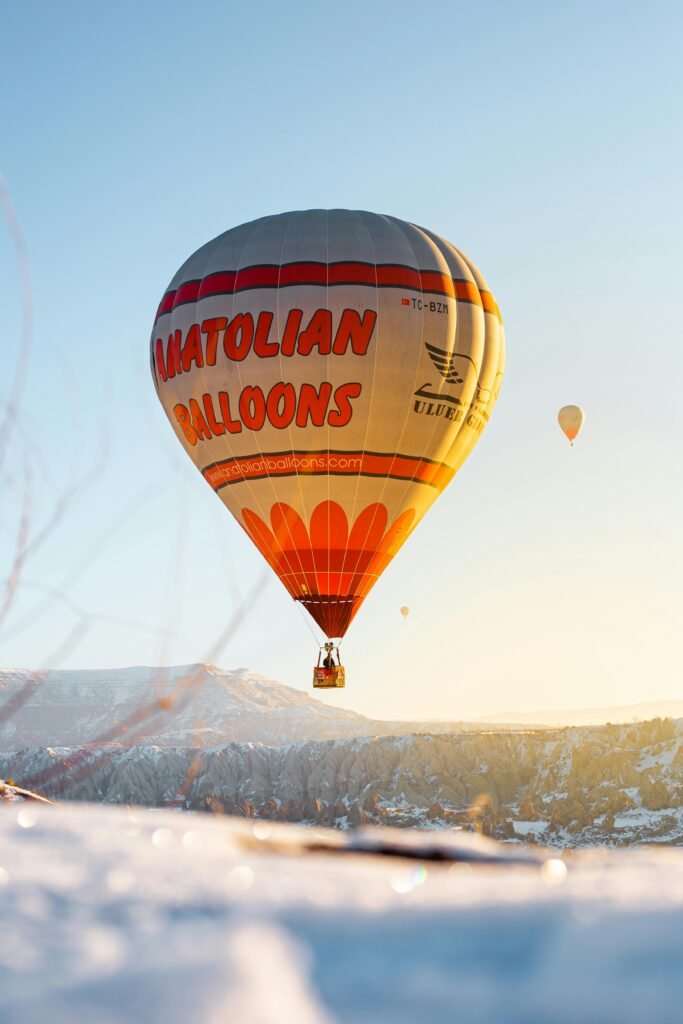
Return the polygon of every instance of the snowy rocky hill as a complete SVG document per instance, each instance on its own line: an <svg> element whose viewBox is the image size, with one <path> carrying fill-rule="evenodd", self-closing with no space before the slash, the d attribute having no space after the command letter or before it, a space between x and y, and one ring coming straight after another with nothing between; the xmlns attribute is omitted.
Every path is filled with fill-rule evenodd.
<svg viewBox="0 0 683 1024"><path fill-rule="evenodd" d="M456 827L474 830L509 841L546 842L560 847L651 842L683 845L683 755L681 723L662 719L646 723L572 729L371 737L266 746L258 744L231 744L209 749L174 748L145 745L134 747L33 748L0 756L0 776L54 798L204 809L274 820L304 821L346 828L368 822L414 827Z"/></svg>
<svg viewBox="0 0 683 1024"><path fill-rule="evenodd" d="M168 811L68 805L54 807L27 803L0 805L0 1020L9 1024L188 1024L412 1024L423 1020L435 1024L680 1024L683 1001L683 851L646 850L577 854L564 858L457 834L438 836L373 829L350 834Z"/></svg>
<svg viewBox="0 0 683 1024"><path fill-rule="evenodd" d="M166 747L208 747L231 742L249 742L272 745L302 740L449 730L456 727L448 723L376 722L354 712L334 708L302 691L285 686L245 669L227 671L208 664L159 668L140 667L112 670L70 670L39 673L25 670L0 670L0 751L6 752L31 747L66 746L71 747L96 742L114 742L125 745L148 743Z"/></svg>

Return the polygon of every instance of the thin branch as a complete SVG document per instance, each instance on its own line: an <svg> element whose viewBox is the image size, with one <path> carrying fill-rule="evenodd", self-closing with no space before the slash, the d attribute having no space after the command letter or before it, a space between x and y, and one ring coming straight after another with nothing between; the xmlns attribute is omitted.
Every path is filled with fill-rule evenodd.
<svg viewBox="0 0 683 1024"><path fill-rule="evenodd" d="M0 608L0 625L10 612L17 594L23 568L28 556L30 527L30 477L27 470L26 476L24 496L13 562L5 587L5 596Z"/></svg>
<svg viewBox="0 0 683 1024"><path fill-rule="evenodd" d="M48 670L50 666L61 661L72 653L74 649L78 646L92 626L89 616L76 624L57 649L45 658L41 667L42 670Z"/></svg>
<svg viewBox="0 0 683 1024"><path fill-rule="evenodd" d="M31 272L27 246L4 176L0 172L0 207L15 249L16 259L20 282L22 317L21 335L19 355L16 363L14 377L5 409L4 417L0 425L0 471L2 470L19 410L27 378L33 337L33 297Z"/></svg>
<svg viewBox="0 0 683 1024"><path fill-rule="evenodd" d="M194 696L201 681L201 673L198 669L179 680L173 692L137 708L122 721L106 730L93 740L88 742L86 749L75 751L49 768L21 781L28 788L48 788L55 795L63 791L67 785L79 782L93 770L102 767L101 757L95 762L92 756L96 749L126 741L130 742L155 725L160 717L172 714L176 715L185 708ZM225 628L207 652L204 662L214 661L235 634L259 597L269 580L269 572L265 570L245 599L231 617Z"/></svg>
<svg viewBox="0 0 683 1024"><path fill-rule="evenodd" d="M55 602L61 604L81 619L90 619L94 622L105 622L155 635L164 635L173 631L149 625L134 619L130 619L101 612L86 611L67 593L58 588L30 581L23 580L21 586L22 590L33 590L43 593L48 596L47 607L51 608ZM23 626L21 630L15 629L4 633L4 639L13 638L23 630Z"/></svg>
<svg viewBox="0 0 683 1024"><path fill-rule="evenodd" d="M66 512L69 506L78 495L100 475L106 464L108 453L106 438L103 438L99 460L84 476L65 491L55 505L50 519L33 538L28 546L27 553L29 557L34 555L52 533Z"/></svg>
<svg viewBox="0 0 683 1024"><path fill-rule="evenodd" d="M33 627L38 619L51 609L52 597L75 604L67 594L68 589L76 583L90 567L92 563L112 539L127 523L133 514L159 493L159 488L155 483L134 496L124 509L111 519L105 528L83 552L81 556L53 588L41 587L35 583L30 586L34 589L42 589L48 596L47 600L37 602L13 623L12 628L3 634L6 639L15 637ZM167 631L160 628L148 627L150 631L163 636ZM117 621L121 624L133 624L129 621L112 619L110 621ZM108 617L103 615L94 615L101 620Z"/></svg>

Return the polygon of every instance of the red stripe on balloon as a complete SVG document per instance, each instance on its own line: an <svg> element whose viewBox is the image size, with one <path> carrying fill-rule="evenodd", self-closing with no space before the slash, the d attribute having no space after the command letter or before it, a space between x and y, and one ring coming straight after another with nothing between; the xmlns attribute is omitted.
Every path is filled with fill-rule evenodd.
<svg viewBox="0 0 683 1024"><path fill-rule="evenodd" d="M164 295L157 312L157 319L181 305L197 301L214 295L238 293L242 291L263 288L281 288L295 286L341 286L394 287L454 298L478 305L500 317L499 310L491 293L479 290L476 283L453 278L439 272L422 270L392 264L374 265L356 262L340 262L329 264L299 262L277 266L254 266L235 271L224 271L211 274L201 280L190 280Z"/></svg>

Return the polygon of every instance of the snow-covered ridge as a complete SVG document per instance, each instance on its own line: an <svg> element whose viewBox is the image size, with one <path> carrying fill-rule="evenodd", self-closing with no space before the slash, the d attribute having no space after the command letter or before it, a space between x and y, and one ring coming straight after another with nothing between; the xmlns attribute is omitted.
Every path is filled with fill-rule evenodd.
<svg viewBox="0 0 683 1024"><path fill-rule="evenodd" d="M0 674L0 777L55 798L174 806L346 827L369 821L407 826L476 828L502 839L535 841L567 846L646 842L683 844L683 752L680 723L662 719L646 723L544 730L480 729L445 723L378 722L333 707L243 669L231 673L211 666L185 666L166 670L136 669L107 672L56 672L44 677L22 672Z"/></svg>
<svg viewBox="0 0 683 1024"><path fill-rule="evenodd" d="M270 819L333 825L343 829L369 821L411 827L476 829L500 839L535 841L562 846L626 845L645 841L683 845L683 752L681 724L666 719L648 723L563 730L371 736L280 744L236 743L209 748L104 745L73 748L40 748L0 755L0 775L53 798L181 807Z"/></svg>
<svg viewBox="0 0 683 1024"><path fill-rule="evenodd" d="M230 672L207 665L190 665L166 669L142 668L107 670L56 671L35 674L24 670L0 670L0 751L16 751L32 746L74 746L97 741L113 741L126 744L149 743L165 746L206 746L221 742L240 741L279 743L300 739L366 734L376 730L371 721L355 713L332 708L304 693L244 669Z"/></svg>
<svg viewBox="0 0 683 1024"><path fill-rule="evenodd" d="M227 671L211 665L190 665L167 668L139 667L110 670L57 670L41 673L24 670L0 670L0 751L14 751L29 747L76 746L96 742L115 742L127 745L150 743L160 746L206 747L229 742L250 742L272 745L314 739L452 729L448 723L376 722L354 712L335 708L297 689L290 688L246 669Z"/></svg>

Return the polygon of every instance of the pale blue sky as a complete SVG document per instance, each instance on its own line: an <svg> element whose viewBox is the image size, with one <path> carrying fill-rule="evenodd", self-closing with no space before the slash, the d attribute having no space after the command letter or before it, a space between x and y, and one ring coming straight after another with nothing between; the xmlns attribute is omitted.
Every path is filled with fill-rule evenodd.
<svg viewBox="0 0 683 1024"><path fill-rule="evenodd" d="M464 249L486 275L505 318L510 357L499 404L477 451L369 596L345 643L350 686L329 700L378 716L456 717L500 710L620 703L680 695L681 445L681 136L683 7L677 3L344 3L120 3L26 2L3 5L0 41L0 163L29 248L35 297L35 341L13 453L15 474L32 451L34 528L48 516L56 495L97 459L101 429L108 434L107 460L25 571L25 586L0 635L0 664L33 667L53 658L78 619L62 604L36 619L30 611L43 598L35 586L58 586L87 611L148 626L148 631L97 617L61 665L84 667L204 660L229 617L236 597L259 579L263 562L183 454L157 402L148 372L148 339L156 306L169 279L192 250L226 228L270 212L319 206L376 209L428 226ZM247 666L306 689L315 652L311 635L281 586L273 580L218 660L227 667ZM5 226L0 231L0 397L5 398L19 332L19 290L12 246ZM558 406L582 403L588 418L580 443L570 451L554 422ZM7 491L0 499L0 563L5 573L16 527L17 499Z"/></svg>

